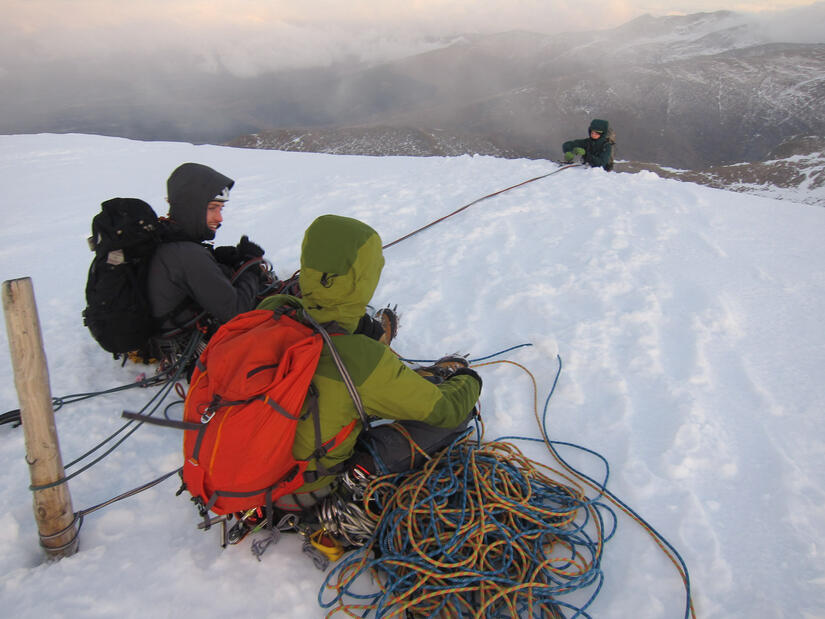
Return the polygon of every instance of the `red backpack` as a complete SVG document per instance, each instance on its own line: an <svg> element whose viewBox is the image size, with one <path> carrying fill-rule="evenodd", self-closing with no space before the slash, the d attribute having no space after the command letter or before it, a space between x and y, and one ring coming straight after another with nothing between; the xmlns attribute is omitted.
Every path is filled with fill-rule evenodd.
<svg viewBox="0 0 825 619"><path fill-rule="evenodd" d="M317 398L311 383L325 340L331 342L327 333L316 323L309 327L287 315L288 307L275 310L254 310L237 316L220 327L197 362L184 405L183 482L206 517L208 511L222 515L271 504L277 499L292 492L305 483L305 472L310 460L296 460L291 453L295 432L308 391L312 400L307 408L307 414L318 415ZM341 443L355 427L354 420L324 445L316 434L316 449L311 458L318 459ZM319 471L328 474L320 465Z"/></svg>

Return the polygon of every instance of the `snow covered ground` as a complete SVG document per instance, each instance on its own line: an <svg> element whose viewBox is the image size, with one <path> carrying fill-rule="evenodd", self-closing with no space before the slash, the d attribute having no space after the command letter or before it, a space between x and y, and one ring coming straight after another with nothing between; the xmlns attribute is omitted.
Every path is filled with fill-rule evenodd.
<svg viewBox="0 0 825 619"><path fill-rule="evenodd" d="M628 175L575 167L485 201L387 250L386 266L373 304L398 303L403 323L393 348L409 358L431 358L458 351L476 358L527 342L534 344L503 356L528 367L538 379L540 400L549 392L560 355L565 365L550 407L549 428L552 438L576 443L605 455L611 466L610 488L667 538L687 561L698 617L825 617L825 389L821 375L825 362L825 210L662 179L649 172ZM80 321L86 272L91 258L85 239L101 201L116 196L143 198L164 214L166 176L186 160L208 164L237 180L217 242L234 244L244 232L260 243L282 276L296 271L303 230L318 214L339 213L370 223L387 243L486 194L554 170L552 162L463 156L452 158L369 158L236 149L76 135L0 136L0 185L4 223L0 236L1 278L33 277L54 397L126 384L151 367L119 365L97 346ZM257 562L247 541L221 551L216 531L200 532L195 511L185 497L175 497L176 479L89 515L81 528L79 553L55 564L44 564L32 513L22 430L0 425L0 607L6 617L322 617L317 595L324 576L303 553L297 536L285 537ZM589 613L598 619L684 617L684 587L672 564L635 521L620 516L618 532L605 548L603 587ZM107 459L69 483L75 510L89 507L181 466L180 437L173 431L144 426ZM538 437L529 379L512 365L480 367L484 382L481 404L490 440L506 434ZM64 462L69 462L121 426L120 410L140 408L150 394L134 390L66 406L56 414ZM0 412L18 407L9 356L0 354ZM569 452L572 462L594 477L602 474L597 459ZM549 464L552 458L542 447L524 443L524 453Z"/></svg>

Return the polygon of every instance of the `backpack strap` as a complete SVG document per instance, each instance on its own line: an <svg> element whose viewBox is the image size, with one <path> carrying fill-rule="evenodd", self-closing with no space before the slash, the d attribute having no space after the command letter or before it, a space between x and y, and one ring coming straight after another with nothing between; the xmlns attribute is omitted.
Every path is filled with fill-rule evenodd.
<svg viewBox="0 0 825 619"><path fill-rule="evenodd" d="M308 458L316 461L316 470L304 472L305 484L314 481L319 477L337 474L343 470L345 462L329 467L324 466L320 460L337 447L350 435L355 425L355 419L345 426L331 439L325 443L321 443L321 429L317 390L312 384L308 396L308 414L312 416L315 436L315 449Z"/></svg>
<svg viewBox="0 0 825 619"><path fill-rule="evenodd" d="M200 430L203 424L198 423L181 421L165 418L159 418L139 413L124 410L121 417L128 419L145 423L182 430Z"/></svg>
<svg viewBox="0 0 825 619"><path fill-rule="evenodd" d="M200 423L182 421L165 418L157 418L144 414L127 411L122 411L122 417L143 423L187 431L189 430L197 432L197 438L193 451L192 458L197 459L203 438L210 418Z"/></svg>
<svg viewBox="0 0 825 619"><path fill-rule="evenodd" d="M348 372L332 340L332 338L325 328L318 323L308 312L303 312L303 318L321 335L328 347L338 370L358 412L365 432L372 427L366 414L364 406L355 386L354 382Z"/></svg>
<svg viewBox="0 0 825 619"><path fill-rule="evenodd" d="M167 320L172 322L172 328L164 332L160 332L156 337L163 338L169 338L174 337L196 326L197 322L208 314L207 312L198 305L194 300L187 296L182 301L169 311L158 317L152 317L158 331ZM187 309L191 310L194 315L186 320L181 321L178 316Z"/></svg>

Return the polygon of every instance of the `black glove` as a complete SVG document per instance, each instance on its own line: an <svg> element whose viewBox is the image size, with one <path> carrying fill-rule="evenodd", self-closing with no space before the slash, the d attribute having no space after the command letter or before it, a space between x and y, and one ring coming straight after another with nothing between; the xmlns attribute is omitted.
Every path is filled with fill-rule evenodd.
<svg viewBox="0 0 825 619"><path fill-rule="evenodd" d="M482 380L479 374L474 370L468 367L460 367L453 372L448 378L448 380L456 376L465 375L472 376L479 384L479 389L483 388L482 387Z"/></svg>
<svg viewBox="0 0 825 619"><path fill-rule="evenodd" d="M240 258L244 261L254 258L258 258L263 256L265 252L260 246L250 241L247 235L243 235L237 246L237 251Z"/></svg>
<svg viewBox="0 0 825 619"><path fill-rule="evenodd" d="M221 246L214 248L213 253L215 258L218 263L231 267L234 271L241 259L237 248L233 246Z"/></svg>
<svg viewBox="0 0 825 619"><path fill-rule="evenodd" d="M374 319L366 312L360 319L358 324L353 334L361 334L377 341L385 333L380 322Z"/></svg>

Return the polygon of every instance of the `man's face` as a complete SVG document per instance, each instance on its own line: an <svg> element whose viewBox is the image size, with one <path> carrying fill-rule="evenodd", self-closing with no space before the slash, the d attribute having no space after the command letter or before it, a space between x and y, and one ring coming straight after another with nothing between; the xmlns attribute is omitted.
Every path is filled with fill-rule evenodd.
<svg viewBox="0 0 825 619"><path fill-rule="evenodd" d="M596 140L597 140L601 137L602 133L594 130L591 130L590 135L591 139Z"/></svg>
<svg viewBox="0 0 825 619"><path fill-rule="evenodd" d="M222 214L222 210L224 206L224 202L213 201L208 203L207 208L206 221L208 228L214 232L219 228L223 220Z"/></svg>

